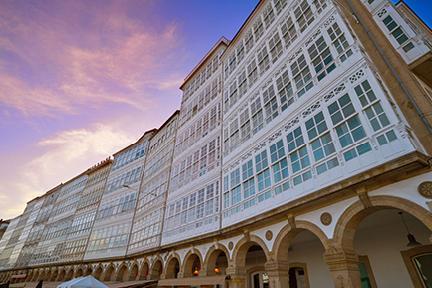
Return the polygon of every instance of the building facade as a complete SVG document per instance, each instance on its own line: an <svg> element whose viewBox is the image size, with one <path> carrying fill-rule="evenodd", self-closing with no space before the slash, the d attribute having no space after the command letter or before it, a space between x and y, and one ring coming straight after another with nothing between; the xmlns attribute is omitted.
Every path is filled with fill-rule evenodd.
<svg viewBox="0 0 432 288"><path fill-rule="evenodd" d="M162 287L252 287L256 288L309 287L432 287L432 173L431 169L432 137L432 32L404 2L393 4L386 0L264 0L259 2L232 40L221 38L189 74L180 88L183 92L181 107L160 128L146 132L140 140L116 153L112 162L99 165L29 202L23 214L11 220L0 242L0 280L29 281L45 280L57 282L89 274L108 282L148 281Z"/></svg>
<svg viewBox="0 0 432 288"><path fill-rule="evenodd" d="M221 101L222 89L222 65L220 58L228 43L225 39L221 39L211 50L186 79L181 88L183 92L182 102L179 115L171 173L162 241L163 245L217 230L220 222L220 189L222 125L221 116L222 105Z"/></svg>
<svg viewBox="0 0 432 288"><path fill-rule="evenodd" d="M145 158L148 148L150 139L154 132L152 131L145 133L137 142L116 153L113 162L104 191L99 206L84 259L91 259L103 257L108 257L125 256L129 241L133 218L138 197L140 184L144 168Z"/></svg>
<svg viewBox="0 0 432 288"><path fill-rule="evenodd" d="M133 220L133 224L130 241L128 247L128 255L160 246L164 215L172 162L178 118L178 111L176 111L158 130L150 140L148 155L145 162L144 169L143 178L140 185L140 190L139 197Z"/></svg>

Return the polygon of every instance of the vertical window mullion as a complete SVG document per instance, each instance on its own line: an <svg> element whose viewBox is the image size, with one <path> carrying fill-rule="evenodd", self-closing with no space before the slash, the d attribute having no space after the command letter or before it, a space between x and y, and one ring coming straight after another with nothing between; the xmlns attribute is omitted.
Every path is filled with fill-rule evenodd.
<svg viewBox="0 0 432 288"><path fill-rule="evenodd" d="M349 92L350 98L361 124L364 130L366 135L365 138L371 140L373 140L371 136L375 133L372 128L370 124L369 120L365 114L365 113L358 97L357 96L356 92L354 91L354 87L351 87ZM364 124L368 123L368 125Z"/></svg>

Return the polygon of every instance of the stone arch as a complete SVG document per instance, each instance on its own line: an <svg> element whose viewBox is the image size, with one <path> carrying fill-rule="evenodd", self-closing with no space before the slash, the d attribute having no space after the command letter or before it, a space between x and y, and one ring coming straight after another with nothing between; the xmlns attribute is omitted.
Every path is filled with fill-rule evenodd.
<svg viewBox="0 0 432 288"><path fill-rule="evenodd" d="M150 272L148 277L153 280L159 280L161 275L163 271L163 260L159 257L158 257L154 259L149 272Z"/></svg>
<svg viewBox="0 0 432 288"><path fill-rule="evenodd" d="M46 281L50 281L51 277L51 269L48 269L46 272L43 280Z"/></svg>
<svg viewBox="0 0 432 288"><path fill-rule="evenodd" d="M3 279L5 279L2 281L7 282L8 281L10 277L9 272L5 272L4 275Z"/></svg>
<svg viewBox="0 0 432 288"><path fill-rule="evenodd" d="M165 278L168 279L173 278L177 278L181 268L181 263L179 255L176 253L172 253L168 258L166 264L166 266L164 272Z"/></svg>
<svg viewBox="0 0 432 288"><path fill-rule="evenodd" d="M336 225L333 237L336 246L350 251L354 250L353 244L354 238L358 225L361 223L363 219L379 210L393 208L398 209L410 214L421 222L432 232L432 213L415 203L402 198L391 196L375 196L370 197L371 207L365 208L363 204L360 200L354 203L345 210L339 218Z"/></svg>
<svg viewBox="0 0 432 288"><path fill-rule="evenodd" d="M58 276L58 268L54 268L52 272L51 271L51 276L49 280L50 281L56 281Z"/></svg>
<svg viewBox="0 0 432 288"><path fill-rule="evenodd" d="M72 279L74 275L74 271L73 267L69 267L67 270L65 278L65 280L70 280Z"/></svg>
<svg viewBox="0 0 432 288"><path fill-rule="evenodd" d="M45 274L46 274L44 269L43 268L40 272L36 281L44 280Z"/></svg>
<svg viewBox="0 0 432 288"><path fill-rule="evenodd" d="M133 262L130 268L130 271L128 279L129 281L133 281L137 280L138 275L139 271L139 266L137 262Z"/></svg>
<svg viewBox="0 0 432 288"><path fill-rule="evenodd" d="M246 262L246 256L249 249L251 247L255 245L260 247L264 252L267 261L271 259L271 256L266 244L265 243L262 239L257 236L253 235L248 236L250 237L244 237L237 242L233 251L232 262L234 262L235 266L240 267L244 267Z"/></svg>
<svg viewBox="0 0 432 288"><path fill-rule="evenodd" d="M32 282L38 281L37 280L39 276L39 272L40 273L38 269L34 271L33 276L31 279Z"/></svg>
<svg viewBox="0 0 432 288"><path fill-rule="evenodd" d="M295 221L295 228L293 228L288 224L284 227L282 229L277 235L273 245L272 253L275 259L273 260L282 261L288 261L288 250L290 243L300 232L304 231L308 231L318 238L325 249L329 249L329 240L323 231L316 225L310 222L301 220L299 221Z"/></svg>
<svg viewBox="0 0 432 288"><path fill-rule="evenodd" d="M84 276L87 276L92 275L93 271L92 267L91 265L87 265L86 269L84 271Z"/></svg>
<svg viewBox="0 0 432 288"><path fill-rule="evenodd" d="M101 280L101 279L103 272L103 268L102 264L98 264L94 270L93 273L93 275L96 279Z"/></svg>
<svg viewBox="0 0 432 288"><path fill-rule="evenodd" d="M74 278L81 277L83 276L84 272L84 268L82 266L78 267L75 271L74 276Z"/></svg>
<svg viewBox="0 0 432 288"><path fill-rule="evenodd" d="M200 272L203 266L203 258L199 250L197 249L192 249L188 251L183 260L182 269L183 277L188 277L197 276L199 275L194 274L194 271L198 271L198 273Z"/></svg>
<svg viewBox="0 0 432 288"><path fill-rule="evenodd" d="M27 276L25 280L26 282L30 282L32 279L34 272L34 270L30 269L27 274ZM3 280L3 274L0 274L0 282L4 281Z"/></svg>
<svg viewBox="0 0 432 288"><path fill-rule="evenodd" d="M144 260L141 265L140 269L139 270L139 277L138 275L139 280L146 280L149 273L149 268L150 266L147 260Z"/></svg>
<svg viewBox="0 0 432 288"><path fill-rule="evenodd" d="M207 252L203 263L204 271L205 269L207 275L210 276L214 275L225 274L225 269L229 266L230 260L229 256L229 252L225 246L220 244L216 244L216 245L211 246ZM217 261L220 261L221 256L222 252L226 258L226 264L227 265L220 265L225 263L217 263ZM218 267L220 271L220 272L215 271ZM219 267L219 266L223 266L224 267Z"/></svg>
<svg viewBox="0 0 432 288"><path fill-rule="evenodd" d="M116 281L120 281L124 282L128 280L128 274L129 270L127 265L124 261L118 268L117 270Z"/></svg>
<svg viewBox="0 0 432 288"><path fill-rule="evenodd" d="M112 281L115 275L115 268L113 264L111 262L105 269L103 277L103 281Z"/></svg>
<svg viewBox="0 0 432 288"><path fill-rule="evenodd" d="M65 280L65 276L66 272L64 267L62 267L58 269L58 275L56 280L59 281L63 281Z"/></svg>

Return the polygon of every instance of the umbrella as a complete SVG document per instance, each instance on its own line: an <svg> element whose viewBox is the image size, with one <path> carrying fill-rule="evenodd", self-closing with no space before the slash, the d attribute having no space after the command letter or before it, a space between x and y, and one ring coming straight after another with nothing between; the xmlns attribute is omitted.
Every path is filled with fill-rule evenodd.
<svg viewBox="0 0 432 288"><path fill-rule="evenodd" d="M63 283L57 286L57 288L109 288L109 287L100 281L93 277L93 276L89 275L84 277L79 277Z"/></svg>

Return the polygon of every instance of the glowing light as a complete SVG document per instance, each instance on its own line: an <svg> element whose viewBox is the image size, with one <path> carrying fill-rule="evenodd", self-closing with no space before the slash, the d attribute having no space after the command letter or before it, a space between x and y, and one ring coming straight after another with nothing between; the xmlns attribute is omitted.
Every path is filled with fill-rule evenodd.
<svg viewBox="0 0 432 288"><path fill-rule="evenodd" d="M198 266L197 268L196 266L193 272L193 275L196 276L200 275L199 274Z"/></svg>

